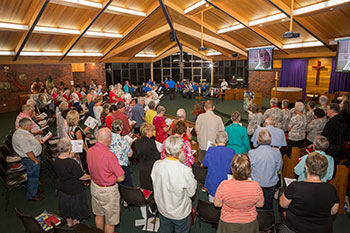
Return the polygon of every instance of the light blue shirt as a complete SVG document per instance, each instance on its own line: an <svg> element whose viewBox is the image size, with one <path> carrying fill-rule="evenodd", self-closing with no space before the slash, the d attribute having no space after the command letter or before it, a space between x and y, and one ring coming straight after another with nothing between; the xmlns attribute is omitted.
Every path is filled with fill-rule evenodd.
<svg viewBox="0 0 350 233"><path fill-rule="evenodd" d="M277 172L281 169L282 163L282 157L280 152L277 148L273 148L269 145L260 145L255 149L251 150L247 153L250 159L252 172L251 173L251 179L258 182L260 186L266 188L271 187L277 184L278 180L279 180Z"/></svg>
<svg viewBox="0 0 350 233"><path fill-rule="evenodd" d="M327 180L331 180L333 176L334 170L334 161L333 157L330 156L325 154L325 152L321 151L315 151L326 157L328 161L328 167L325 173L321 176L321 180L324 182L327 182ZM299 176L298 179L298 181L305 181L307 177L306 173L305 168L306 159L308 155L306 155L302 157L299 163L295 166L294 170L295 174Z"/></svg>
<svg viewBox="0 0 350 233"><path fill-rule="evenodd" d="M271 144L269 145L274 146L280 148L287 145L285 135L283 131L283 130L274 127L270 125L269 125L265 127L261 127L257 128L251 139L251 143L252 142L255 148L256 146L257 148L258 144L257 140L259 132L263 129L267 129L270 132L271 136Z"/></svg>

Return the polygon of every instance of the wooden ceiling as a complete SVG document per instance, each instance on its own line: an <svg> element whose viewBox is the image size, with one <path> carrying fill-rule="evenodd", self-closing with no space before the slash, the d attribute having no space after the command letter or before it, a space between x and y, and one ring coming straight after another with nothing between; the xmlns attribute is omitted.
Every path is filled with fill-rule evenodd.
<svg viewBox="0 0 350 233"><path fill-rule="evenodd" d="M0 63L4 64L15 63L61 63L84 62L152 62L172 53L180 50L179 43L184 51L190 52L209 60L233 59L231 53L238 53L237 59L246 58L246 48L274 45L277 49L275 53L275 58L288 58L322 56L335 56L335 49L334 38L350 37L350 0L337 3L331 6L318 7L322 4L326 4L329 0L294 0L294 9L296 13L293 24L293 32L300 32L300 38L283 39L282 35L289 30L289 19L291 0L212 0L208 1L194 0L30 0L1 0L0 5ZM286 45L305 43L318 41L318 46L307 48L285 48ZM204 46L209 49L204 52L197 51L201 44L201 14L203 14L203 34ZM282 13L288 14L267 22L259 21L270 16L275 16ZM175 41L170 41L171 28L175 30L179 44ZM218 30L236 26L236 28L222 32ZM222 55L211 55L206 52L218 52ZM189 11L188 8L195 5L199 6ZM307 8L312 10L301 13L299 13ZM160 3L166 7L162 8Z"/></svg>

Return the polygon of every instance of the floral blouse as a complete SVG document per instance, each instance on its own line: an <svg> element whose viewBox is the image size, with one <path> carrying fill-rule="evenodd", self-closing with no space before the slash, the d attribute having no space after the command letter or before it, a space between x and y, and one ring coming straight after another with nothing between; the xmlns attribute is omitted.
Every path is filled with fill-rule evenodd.
<svg viewBox="0 0 350 233"><path fill-rule="evenodd" d="M184 165L185 165L191 168L193 166L190 166L194 163L195 159L192 153L192 151L190 143L188 140L184 140L183 143L183 153L185 161L184 160ZM163 150L161 154L161 159L165 159L166 157L166 153L164 145L163 146Z"/></svg>
<svg viewBox="0 0 350 233"><path fill-rule="evenodd" d="M121 135L116 133L112 133L112 142L110 147L110 151L116 155L118 159L120 166L128 166L129 162L127 154L128 155L131 151L131 147L128 141L122 136Z"/></svg>

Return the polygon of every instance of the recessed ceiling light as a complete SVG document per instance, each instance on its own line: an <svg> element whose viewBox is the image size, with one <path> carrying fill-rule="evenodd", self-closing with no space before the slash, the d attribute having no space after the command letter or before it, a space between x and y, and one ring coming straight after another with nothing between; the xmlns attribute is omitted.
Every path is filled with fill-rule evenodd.
<svg viewBox="0 0 350 233"><path fill-rule="evenodd" d="M204 5L207 7L209 7L209 4Z"/></svg>
<svg viewBox="0 0 350 233"><path fill-rule="evenodd" d="M262 27L262 24L260 24L259 27Z"/></svg>
<svg viewBox="0 0 350 233"><path fill-rule="evenodd" d="M286 20L284 19L280 20L283 22Z"/></svg>
<svg viewBox="0 0 350 233"><path fill-rule="evenodd" d="M331 11L335 9L333 8L328 9Z"/></svg>

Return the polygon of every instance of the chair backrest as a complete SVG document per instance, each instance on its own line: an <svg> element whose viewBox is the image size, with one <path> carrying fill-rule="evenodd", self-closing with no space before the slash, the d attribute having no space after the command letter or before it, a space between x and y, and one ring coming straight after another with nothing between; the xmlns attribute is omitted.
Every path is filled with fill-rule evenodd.
<svg viewBox="0 0 350 233"><path fill-rule="evenodd" d="M11 152L14 152L14 150L12 146L12 143L6 138L4 141L4 143L8 148Z"/></svg>
<svg viewBox="0 0 350 233"><path fill-rule="evenodd" d="M258 216L257 217L258 222L259 226L259 230L262 231L266 231L272 228L275 224L275 220L274 211L273 209L269 210L265 209L257 209Z"/></svg>
<svg viewBox="0 0 350 233"><path fill-rule="evenodd" d="M4 145L0 146L0 151L3 157L5 158L10 155L11 155L11 153L8 148Z"/></svg>
<svg viewBox="0 0 350 233"><path fill-rule="evenodd" d="M40 225L35 219L35 218L31 216L23 215L22 211L21 211L17 208L15 208L16 215L20 218L22 222L27 233L45 233L45 232Z"/></svg>
<svg viewBox="0 0 350 233"><path fill-rule="evenodd" d="M221 212L221 208L219 208L215 207L213 203L199 199L198 200L196 213L199 218L204 222L215 224L215 223L219 223Z"/></svg>
<svg viewBox="0 0 350 233"><path fill-rule="evenodd" d="M195 177L195 178L198 182L203 184L205 181L207 173L207 168L196 165L193 165L192 167L193 173Z"/></svg>
<svg viewBox="0 0 350 233"><path fill-rule="evenodd" d="M12 136L13 135L10 134L6 135L6 137L12 144Z"/></svg>
<svg viewBox="0 0 350 233"><path fill-rule="evenodd" d="M144 206L146 205L146 201L142 192L139 188L130 187L120 184L119 183L119 188L121 195L123 198L128 204L128 205L139 206Z"/></svg>

